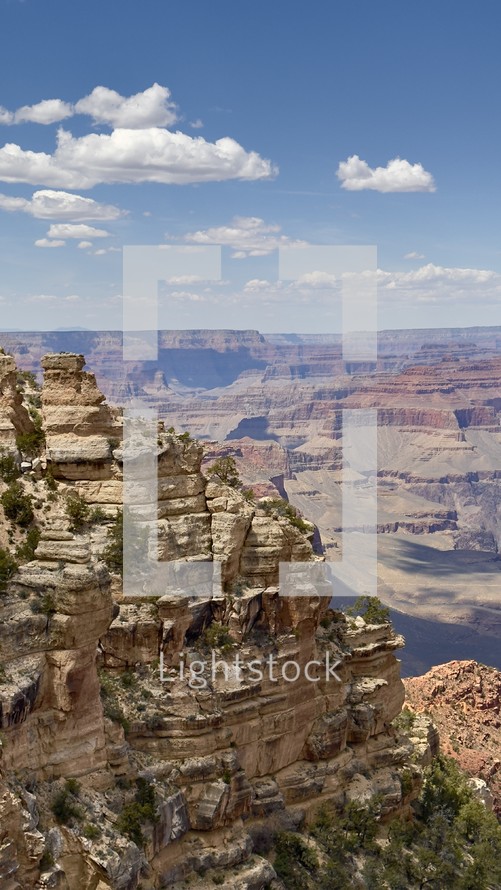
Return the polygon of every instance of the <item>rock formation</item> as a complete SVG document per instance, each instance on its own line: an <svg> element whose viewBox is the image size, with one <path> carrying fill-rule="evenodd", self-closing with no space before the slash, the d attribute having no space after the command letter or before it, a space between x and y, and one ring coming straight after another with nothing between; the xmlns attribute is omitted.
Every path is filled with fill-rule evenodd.
<svg viewBox="0 0 501 890"><path fill-rule="evenodd" d="M0 594L0 690L2 733L0 768L0 887L11 890L57 887L63 890L161 890L190 878L193 887L206 887L211 875L228 890L261 890L275 880L272 863L253 852L252 826L299 826L327 799L338 803L380 795L384 814L405 813L420 784L421 765L431 755L428 740L412 741L391 724L402 708L404 690L395 653L403 643L388 624L370 625L329 609L330 587L323 581L322 564L313 554L311 524L296 524L262 500L249 504L238 490L201 474L202 449L196 442L159 429L158 448L160 558L167 561L200 558L221 562L224 591L194 600L171 591L143 598L124 597L117 574L112 581L102 558L121 500L122 474L119 415L106 406L92 376L84 373L81 355L47 355L42 399L46 441L42 479L31 473L18 484L32 496L40 535L35 552L20 558L21 565ZM283 596L277 587L279 561L292 562L297 596ZM76 516L67 501L83 500L89 507ZM0 525L10 526L0 509Z"/></svg>
<svg viewBox="0 0 501 890"><path fill-rule="evenodd" d="M486 783L492 795L494 809L501 816L501 675L496 669L471 661L455 661L435 667L423 676L405 679L406 703L416 714L429 713L439 729L442 749L447 754L457 759L460 765L469 775Z"/></svg>
<svg viewBox="0 0 501 890"><path fill-rule="evenodd" d="M18 390L17 370L15 362L12 356L0 352L0 445L5 451L16 452L16 438L20 434L29 432L33 430L33 424L26 408L23 404L22 396Z"/></svg>

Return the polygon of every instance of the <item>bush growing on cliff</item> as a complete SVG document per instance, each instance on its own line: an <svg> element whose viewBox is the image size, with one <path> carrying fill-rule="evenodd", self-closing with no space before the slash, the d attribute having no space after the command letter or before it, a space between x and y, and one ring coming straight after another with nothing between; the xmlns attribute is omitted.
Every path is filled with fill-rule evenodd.
<svg viewBox="0 0 501 890"><path fill-rule="evenodd" d="M32 561L35 557L35 552L41 537L41 533L38 527L32 526L28 531L25 543L17 547L16 552L16 557L22 561Z"/></svg>
<svg viewBox="0 0 501 890"><path fill-rule="evenodd" d="M235 459L230 455L219 458L207 469L206 474L209 478L214 478L231 487L238 490L243 486L238 471Z"/></svg>
<svg viewBox="0 0 501 890"><path fill-rule="evenodd" d="M10 454L5 453L5 449L0 449L0 477L6 484L10 484L19 478L20 474L20 469L14 457Z"/></svg>
<svg viewBox="0 0 501 890"><path fill-rule="evenodd" d="M501 886L501 828L495 816L476 799L466 777L451 758L439 756L426 771L422 792L416 804L416 817L409 821L398 818L389 823L383 844L379 842L385 835L380 825L381 799L376 796L366 804L353 802L338 811L329 802L319 810L306 838L293 834L279 836L275 846L276 851L275 868L288 890L344 890L349 887L370 890L442 890L447 886L459 890L492 890Z"/></svg>
<svg viewBox="0 0 501 890"><path fill-rule="evenodd" d="M0 594L6 590L7 583L17 570L18 566L16 560L11 556L9 552L1 548L0 549Z"/></svg>
<svg viewBox="0 0 501 890"><path fill-rule="evenodd" d="M382 603L380 599L376 596L363 595L358 597L354 604L346 609L346 614L353 616L360 615L369 624L382 624L390 622L390 609Z"/></svg>
<svg viewBox="0 0 501 890"><path fill-rule="evenodd" d="M25 495L21 483L16 481L12 483L9 487L2 495L0 500L4 509L5 516L13 523L23 528L28 527L34 519L34 515L32 505L32 499L29 495Z"/></svg>
<svg viewBox="0 0 501 890"><path fill-rule="evenodd" d="M267 515L275 513L282 517L287 519L290 523L304 534L311 531L311 527L299 514L297 510L292 504L281 498L277 498L263 501L261 505Z"/></svg>
<svg viewBox="0 0 501 890"><path fill-rule="evenodd" d="M214 622L207 628L206 628L202 636L202 643L211 649L219 649L224 653L233 648L234 642L229 634L229 627L218 622Z"/></svg>
<svg viewBox="0 0 501 890"><path fill-rule="evenodd" d="M29 432L20 434L16 437L16 445L21 454L29 458L33 458L39 454L45 443L45 434L42 427L42 418L40 414L34 407L30 407L30 414L33 425L33 429Z"/></svg>
<svg viewBox="0 0 501 890"><path fill-rule="evenodd" d="M67 786L66 786L58 792L53 799L51 807L53 813L58 823L67 825L75 819L78 820L82 818L82 814L80 809L76 804L74 798L75 796Z"/></svg>
<svg viewBox="0 0 501 890"><path fill-rule="evenodd" d="M112 527L108 529L108 543L103 553L103 559L109 571L116 574L123 575L123 511L118 511Z"/></svg>
<svg viewBox="0 0 501 890"><path fill-rule="evenodd" d="M81 495L77 493L73 493L66 498L65 503L65 510L67 515L70 520L70 529L73 531L78 531L82 529L89 518L90 509L88 504Z"/></svg>
<svg viewBox="0 0 501 890"><path fill-rule="evenodd" d="M117 830L129 837L138 846L143 846L144 842L143 827L145 823L155 824L158 820L156 794L154 786L144 778L139 777L136 782L135 800L126 804L116 823Z"/></svg>

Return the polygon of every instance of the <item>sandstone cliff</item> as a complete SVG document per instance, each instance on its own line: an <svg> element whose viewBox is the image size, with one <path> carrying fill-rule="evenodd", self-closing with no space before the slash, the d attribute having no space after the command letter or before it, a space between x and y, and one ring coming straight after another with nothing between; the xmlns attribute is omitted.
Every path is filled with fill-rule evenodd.
<svg viewBox="0 0 501 890"><path fill-rule="evenodd" d="M18 496L33 498L33 525L41 532L34 548L19 555L19 567L0 594L1 643L0 886L6 890L58 887L62 890L121 890L177 888L187 879L201 889L210 880L234 890L261 890L275 881L273 865L254 851L253 830L271 825L300 826L327 799L341 804L380 795L383 816L405 812L419 788L422 764L431 756L427 728L412 741L393 725L405 699L396 652L403 643L388 624L371 626L329 609L330 590L311 545L313 526L296 526L279 511L267 510L265 502L248 503L239 491L201 474L202 449L196 442L159 429L158 448L160 558L167 561L199 557L221 561L224 593L204 599L160 594L143 599L123 597L119 574L111 578L103 560L110 530L116 530L123 485L120 414L108 408L79 355L49 355L43 361L42 409L46 446L40 469L18 480ZM279 561L297 562L296 586L301 596L284 597L277 588ZM23 541L27 531L0 512L0 521L13 541ZM0 420L23 411L10 390ZM300 574L305 560L318 568L317 582ZM12 446L12 435L6 421L4 441Z"/></svg>

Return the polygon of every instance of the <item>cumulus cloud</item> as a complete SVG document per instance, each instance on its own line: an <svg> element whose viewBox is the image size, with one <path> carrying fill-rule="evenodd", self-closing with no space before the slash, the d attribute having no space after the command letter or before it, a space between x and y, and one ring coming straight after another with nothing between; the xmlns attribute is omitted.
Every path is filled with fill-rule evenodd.
<svg viewBox="0 0 501 890"><path fill-rule="evenodd" d="M30 199L18 197L12 197L0 194L0 209L12 212L18 211L27 213L38 219L52 219L77 221L82 220L115 220L126 213L113 205L102 204L92 199L62 191L47 189L36 191Z"/></svg>
<svg viewBox="0 0 501 890"><path fill-rule="evenodd" d="M433 177L420 163L411 164L408 160L397 158L389 161L385 167L371 168L366 161L361 159L358 155L352 155L344 162L340 163L336 174L341 183L343 189L357 191L368 189L383 192L434 192L436 188Z"/></svg>
<svg viewBox="0 0 501 890"><path fill-rule="evenodd" d="M264 256L281 247L294 245L298 246L303 245L307 242L295 241L282 233L279 225L265 223L263 219L255 217L243 217L235 216L229 226L218 226L190 233L184 236L186 241L200 245L217 244L225 245L233 248L232 258L241 259L250 256Z"/></svg>
<svg viewBox="0 0 501 890"><path fill-rule="evenodd" d="M74 112L73 106L60 99L49 99L30 106L24 106L18 109L13 115L13 120L6 122L15 123L32 122L47 125L58 122L72 116Z"/></svg>
<svg viewBox="0 0 501 890"><path fill-rule="evenodd" d="M177 121L177 106L171 101L171 92L167 87L154 83L150 88L126 98L117 92L104 86L98 86L88 95L78 101L74 105L57 98L43 100L33 105L25 105L13 112L0 106L0 124L12 125L27 122L32 122L47 125L62 121L77 114L89 115L95 124L105 124L112 127L137 128L170 126Z"/></svg>
<svg viewBox="0 0 501 890"><path fill-rule="evenodd" d="M89 134L78 139L63 129L59 129L56 149L53 154L25 150L15 143L6 144L0 150L0 180L13 183L20 182L72 189L91 188L100 183L127 183L150 182L173 184L237 179L246 180L269 179L278 173L270 161L262 158L254 151L248 152L232 138L224 137L211 144L201 137L192 137L180 132L173 133L165 129L150 128L146 129L116 129L110 134Z"/></svg>
<svg viewBox="0 0 501 890"><path fill-rule="evenodd" d="M177 107L171 100L171 91L155 82L151 87L130 97L123 97L118 92L103 86L98 86L87 96L77 102L75 106L76 113L85 114L91 116L95 124L107 124L115 128L126 128L139 129L151 127L162 127L171 125L177 121Z"/></svg>
<svg viewBox="0 0 501 890"><path fill-rule="evenodd" d="M193 129L199 129L203 128L204 124L200 118L198 118L194 121L190 122L189 126Z"/></svg>
<svg viewBox="0 0 501 890"><path fill-rule="evenodd" d="M51 225L47 234L49 238L57 239L61 238L66 239L82 239L86 240L94 238L102 238L109 237L109 232L84 224L61 223Z"/></svg>
<svg viewBox="0 0 501 890"><path fill-rule="evenodd" d="M453 304L462 300L497 303L501 297L501 275L491 270L450 267L445 267L429 263L419 268L408 272L391 272L379 269L377 274L378 290L381 299L388 301L394 300L427 303L449 302Z"/></svg>
<svg viewBox="0 0 501 890"><path fill-rule="evenodd" d="M14 123L14 113L6 109L2 106L0 106L0 124L8 125Z"/></svg>
<svg viewBox="0 0 501 890"><path fill-rule="evenodd" d="M91 241L87 241L83 240L78 243L77 247L80 249L87 249L92 247L93 245Z"/></svg>
<svg viewBox="0 0 501 890"><path fill-rule="evenodd" d="M64 247L66 242L63 240L57 239L59 240L52 240L47 238L43 238L35 241L34 243L36 247L43 248L55 248Z"/></svg>
<svg viewBox="0 0 501 890"><path fill-rule="evenodd" d="M424 254L419 253L415 251L413 251L404 255L404 259L412 260L415 259L423 259L425 258Z"/></svg>

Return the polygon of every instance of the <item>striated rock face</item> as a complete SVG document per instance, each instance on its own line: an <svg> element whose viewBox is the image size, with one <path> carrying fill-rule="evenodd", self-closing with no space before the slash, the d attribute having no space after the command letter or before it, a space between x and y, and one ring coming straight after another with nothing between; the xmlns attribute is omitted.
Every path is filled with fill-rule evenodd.
<svg viewBox="0 0 501 890"><path fill-rule="evenodd" d="M17 368L14 360L11 355L0 354L0 447L12 452L17 452L16 435L33 431L33 424L26 408L23 404L22 396L17 390Z"/></svg>
<svg viewBox="0 0 501 890"><path fill-rule="evenodd" d="M42 360L44 379L42 392L43 420L46 437L47 458L54 466L57 475L66 479L85 478L81 465L85 466L88 478L108 478L110 474L109 464L114 443L121 438L121 426L114 411L105 403L105 398L97 386L95 376L83 370L85 363L83 355L69 354L48 354Z"/></svg>
<svg viewBox="0 0 501 890"><path fill-rule="evenodd" d="M221 563L224 590L202 599L161 591L147 597L124 597L118 575L112 580L101 558L122 495L122 451L106 440L120 429L118 415L109 409L78 354L46 356L43 404L48 462L57 481L31 474L21 486L35 498L40 540L0 594L0 713L2 733L0 768L0 885L8 890L123 890L176 888L187 879L202 889L215 871L226 888L261 890L277 877L270 862L253 853L252 826L300 826L328 798L339 804L380 794L384 814L405 813L420 784L421 763L430 748L422 733L416 745L391 724L402 708L404 689L395 652L404 644L388 624L372 626L329 609L330 585L324 581L323 564L312 552L313 525L294 522L264 501L249 502L236 489L201 474L202 449L197 442L158 430L159 554L162 560L214 559ZM89 505L107 507L98 519L83 521L76 532L65 501L69 494L81 494ZM283 596L277 586L280 561L290 561L296 596ZM301 572L304 561L316 572ZM0 511L0 526L8 525Z"/></svg>
<svg viewBox="0 0 501 890"><path fill-rule="evenodd" d="M473 778L484 780L491 792L496 813L501 814L501 674L497 669L471 661L454 661L435 667L423 676L405 679L406 704L418 714L425 712L431 715L440 732L441 746L444 752L458 760L461 767Z"/></svg>
<svg viewBox="0 0 501 890"><path fill-rule="evenodd" d="M82 543L64 542L64 557L56 550L50 557L47 546L60 541L57 529L49 529L44 532L39 546L41 558L22 567L11 583L8 593L0 599L0 640L3 668L2 698L0 715L4 734L2 763L5 769L46 778L71 774L75 775L106 765L105 743L95 659L97 642L110 624L112 610L109 576L104 566L92 563L88 544Z"/></svg>

